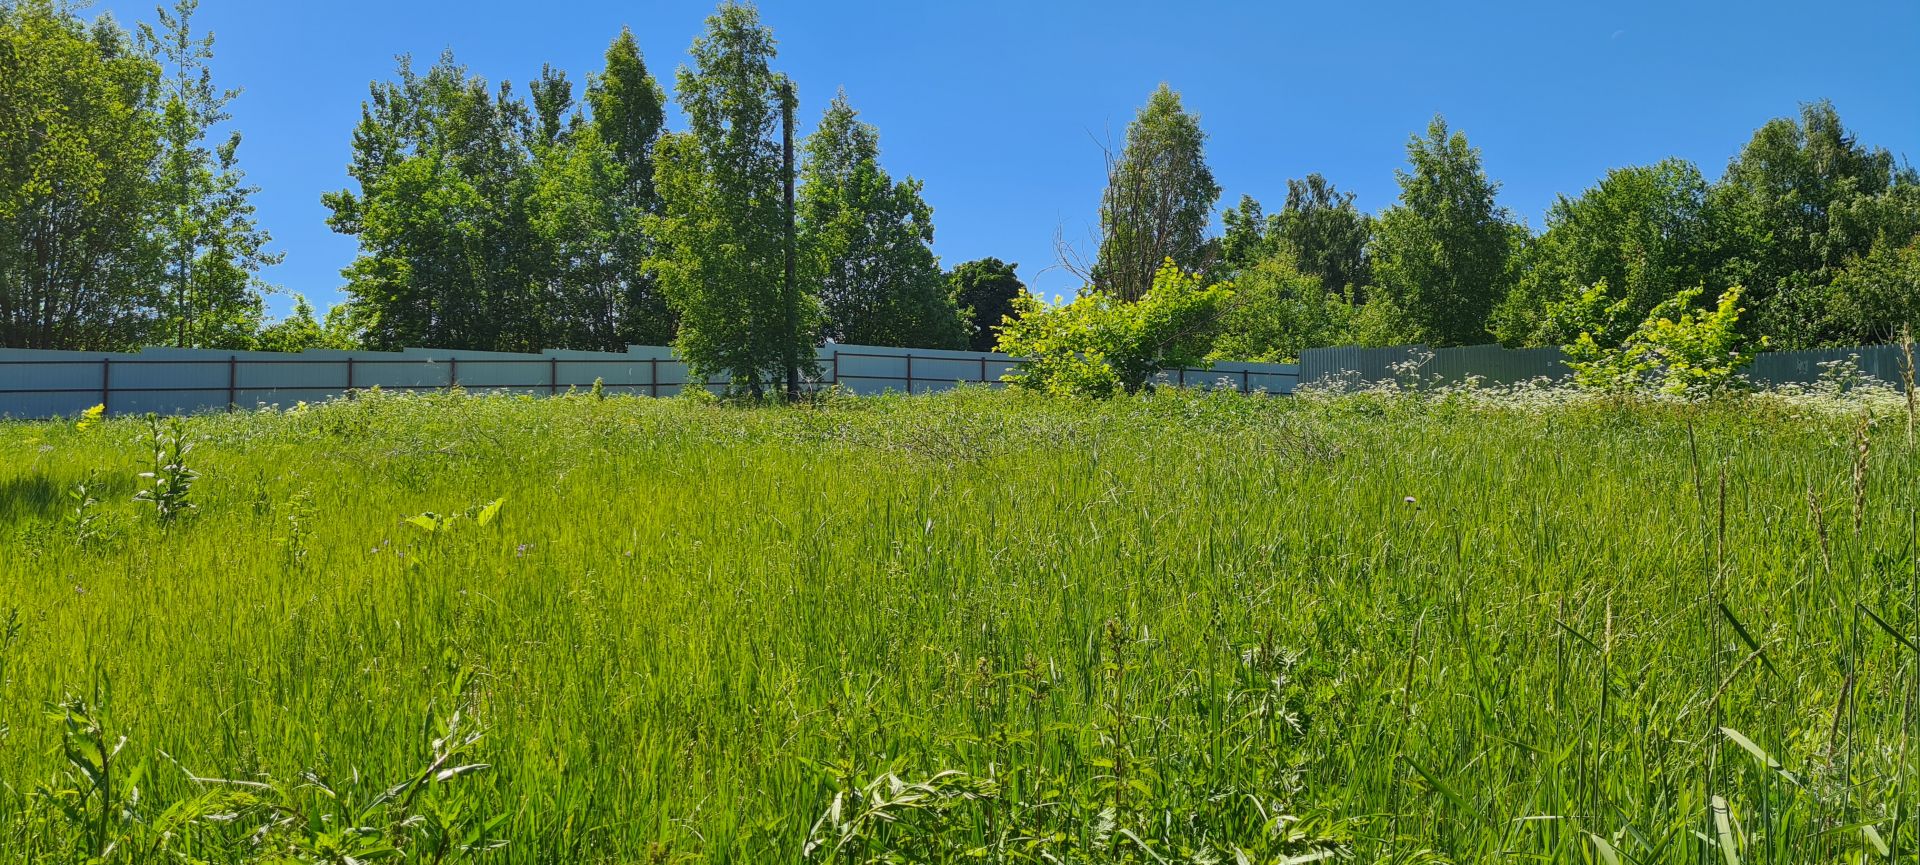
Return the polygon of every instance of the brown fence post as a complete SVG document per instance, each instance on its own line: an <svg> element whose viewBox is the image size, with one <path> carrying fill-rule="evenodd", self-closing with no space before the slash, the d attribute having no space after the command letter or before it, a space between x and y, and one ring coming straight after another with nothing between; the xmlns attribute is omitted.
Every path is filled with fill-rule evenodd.
<svg viewBox="0 0 1920 865"><path fill-rule="evenodd" d="M913 355L909 353L905 355L905 369L906 391L909 396L913 393Z"/></svg>
<svg viewBox="0 0 1920 865"><path fill-rule="evenodd" d="M230 355L228 365L229 376L228 391L229 399L228 410L231 411L237 408L237 359L235 355Z"/></svg>
<svg viewBox="0 0 1920 865"><path fill-rule="evenodd" d="M1244 394L1250 394L1250 379L1248 370L1242 370L1242 385L1241 392Z"/></svg>
<svg viewBox="0 0 1920 865"><path fill-rule="evenodd" d="M102 359L101 400L101 404L104 415L109 401L110 393L110 380L111 358L104 355Z"/></svg>
<svg viewBox="0 0 1920 865"><path fill-rule="evenodd" d="M448 360L449 368L449 384L446 386L450 389L458 387L457 360L457 356L450 356Z"/></svg>
<svg viewBox="0 0 1920 865"><path fill-rule="evenodd" d="M550 357L550 395L557 394L557 357Z"/></svg>

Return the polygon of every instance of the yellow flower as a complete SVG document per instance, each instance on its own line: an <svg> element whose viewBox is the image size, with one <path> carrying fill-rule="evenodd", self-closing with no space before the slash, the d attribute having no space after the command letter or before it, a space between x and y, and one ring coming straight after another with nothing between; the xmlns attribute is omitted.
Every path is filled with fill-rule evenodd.
<svg viewBox="0 0 1920 865"><path fill-rule="evenodd" d="M98 404L85 410L75 424L75 429L84 431L100 424L105 410L104 404Z"/></svg>

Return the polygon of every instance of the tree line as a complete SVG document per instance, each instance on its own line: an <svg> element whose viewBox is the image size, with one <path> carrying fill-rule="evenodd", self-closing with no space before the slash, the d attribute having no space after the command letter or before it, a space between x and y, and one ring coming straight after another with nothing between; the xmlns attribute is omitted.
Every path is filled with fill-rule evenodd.
<svg viewBox="0 0 1920 865"><path fill-rule="evenodd" d="M332 229L357 239L360 253L343 272L345 301L320 318L302 298L284 321L266 322L262 268L279 260L253 212L235 133L215 142L236 92L216 86L208 69L214 42L191 27L196 0L180 0L130 33L105 15L87 22L56 0L0 0L0 346L111 349L151 344L288 350L311 347L618 350L629 344L673 344L699 371L726 375L745 394L778 387L821 341L931 348L1031 348L1050 306L1027 294L1014 265L990 258L942 270L921 182L882 168L878 133L839 92L802 143L785 139L798 90L775 66L777 42L749 3L723 2L675 74L673 97L685 127L668 129L669 98L628 31L618 34L583 87L549 66L522 88L486 82L447 53L422 72L403 57L392 79L373 83L351 137L350 188L323 196ZM1764 124L1715 182L1684 159L1616 169L1579 195L1560 197L1537 233L1500 205L1478 150L1440 117L1409 139L1397 202L1371 214L1320 174L1289 181L1277 211L1247 194L1222 211L1200 120L1163 84L1138 112L1108 164L1099 236L1080 295L1142 351L1275 361L1330 344L1553 345L1624 339L1647 316L1738 301L1738 329L1757 344L1791 348L1880 342L1910 320L1920 300L1920 176L1885 150L1860 144L1825 101ZM1158 283L1212 300L1190 309L1178 298L1143 304ZM1187 321L1173 338L1156 338L1153 322Z"/></svg>
<svg viewBox="0 0 1920 865"><path fill-rule="evenodd" d="M1224 211L1219 237L1196 230L1213 213L1220 191L1206 167L1200 123L1163 84L1131 123L1102 203L1100 251L1088 278L1097 291L1128 301L1148 292L1163 261L1237 289L1218 314L1216 356L1282 360L1315 346L1423 343L1446 346L1499 342L1513 347L1572 345L1584 334L1606 340L1595 315L1631 328L1658 309L1706 312L1731 293L1740 305L1739 331L1754 344L1786 350L1890 341L1920 313L1920 175L1885 149L1861 144L1826 101L1801 106L1799 117L1768 120L1712 183L1695 164L1679 158L1615 169L1577 196L1560 196L1538 234L1497 203L1499 184L1488 177L1479 151L1440 116L1407 143L1408 166L1397 172L1399 199L1377 214L1365 213L1321 174L1288 181L1282 209L1270 214L1250 195Z"/></svg>
<svg viewBox="0 0 1920 865"><path fill-rule="evenodd" d="M673 343L704 372L730 373L743 389L758 390L821 340L930 348L992 348L995 326L1024 289L1014 265L989 257L945 271L932 250L934 223L919 180L882 169L878 133L841 92L799 149L797 199L786 201L782 131L795 89L774 67L776 40L750 4L722 4L676 74L675 95L686 128L667 130L668 97L628 31L620 32L583 88L550 66L523 88L490 84L447 54L422 71L403 57L392 80L373 83L351 137L350 188L323 196L330 227L359 241L359 254L343 272L345 301L320 318L302 297L285 320L267 323L262 268L279 260L256 222L238 155L240 135L209 143L237 92L216 87L207 68L214 43L191 26L197 0L180 0L131 34L106 15L87 22L55 0L0 2L0 279L0 346L116 350L149 344L244 349L414 345L482 350L595 349Z"/></svg>

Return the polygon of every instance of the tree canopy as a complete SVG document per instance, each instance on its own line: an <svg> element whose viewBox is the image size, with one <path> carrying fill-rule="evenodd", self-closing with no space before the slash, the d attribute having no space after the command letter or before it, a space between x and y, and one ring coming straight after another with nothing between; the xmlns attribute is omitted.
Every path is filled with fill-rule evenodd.
<svg viewBox="0 0 1920 865"><path fill-rule="evenodd" d="M921 197L921 183L910 177L897 182L879 165L878 131L860 120L842 92L833 99L815 132L807 140L799 202L801 238L810 293L819 298L824 310L824 336L839 343L957 349L966 342L965 324L955 306L933 250L932 210Z"/></svg>
<svg viewBox="0 0 1920 865"><path fill-rule="evenodd" d="M998 339L997 331L1016 311L1015 302L1027 289L1017 274L1018 263L1005 263L997 258L990 257L962 263L948 274L953 301L965 318L968 348L975 351L993 351Z"/></svg>
<svg viewBox="0 0 1920 865"><path fill-rule="evenodd" d="M785 80L771 69L776 43L752 6L727 1L707 22L707 30L690 48L691 64L679 68L675 92L688 121L688 131L663 135L657 150L656 184L665 204L661 216L649 221L662 243L658 265L666 295L680 321L675 345L697 375L726 373L732 391L759 396L784 377L788 363L805 348L810 357L818 305L811 297L789 297L783 287L785 210L782 195L779 126Z"/></svg>
<svg viewBox="0 0 1920 865"><path fill-rule="evenodd" d="M1422 341L1441 346L1476 344L1490 339L1489 316L1512 280L1511 261L1518 233L1506 210L1495 202L1498 185L1484 172L1479 151L1469 145L1464 134L1449 128L1443 118L1435 117L1424 136L1413 136L1406 145L1411 169L1396 172L1401 190L1399 202L1382 213L1376 229L1374 263L1377 286L1404 316L1409 331Z"/></svg>
<svg viewBox="0 0 1920 865"><path fill-rule="evenodd" d="M1166 260L1189 270L1204 269L1210 262L1206 234L1220 189L1204 156L1205 135L1197 117L1184 109L1179 95L1163 82L1127 128L1125 146L1110 167L1100 210L1101 244L1091 276L1092 286L1125 301L1143 297Z"/></svg>

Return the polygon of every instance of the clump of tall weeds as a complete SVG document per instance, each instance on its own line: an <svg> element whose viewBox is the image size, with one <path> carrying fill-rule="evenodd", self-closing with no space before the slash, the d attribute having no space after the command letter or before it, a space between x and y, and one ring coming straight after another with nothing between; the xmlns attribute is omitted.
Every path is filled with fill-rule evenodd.
<svg viewBox="0 0 1920 865"><path fill-rule="evenodd" d="M163 422L158 415L150 413L146 416L148 428L144 441L146 451L151 454L151 468L137 476L142 485L133 499L153 505L158 520L163 527L170 527L177 519L196 507L191 498L193 485L200 475L186 463L193 447L183 420L174 417Z"/></svg>
<svg viewBox="0 0 1920 865"><path fill-rule="evenodd" d="M103 697L68 697L49 708L49 718L58 728L61 770L32 790L30 861L52 865L163 862L229 862L244 865L343 864L391 860L442 863L468 860L506 845L496 832L509 815L492 806L472 781L492 768L473 759L483 734L459 709L430 720L426 764L390 786L378 787L355 771L343 779L310 770L292 779L225 779L196 776L159 751L162 761L184 775L195 792L161 805L146 790L157 783L154 760L136 752L126 735L111 732Z"/></svg>

